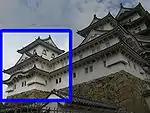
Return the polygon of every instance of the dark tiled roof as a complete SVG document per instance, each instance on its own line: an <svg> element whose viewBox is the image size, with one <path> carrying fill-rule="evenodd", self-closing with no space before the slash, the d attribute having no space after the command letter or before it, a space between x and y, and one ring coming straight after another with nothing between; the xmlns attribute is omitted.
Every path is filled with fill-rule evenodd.
<svg viewBox="0 0 150 113"><path fill-rule="evenodd" d="M63 50L58 49L60 48L55 47L51 44L47 43L41 39L39 38L37 39L33 42L21 49L17 51L17 52L22 54L34 47L40 44L49 49L51 49L59 54L63 53L65 51Z"/></svg>
<svg viewBox="0 0 150 113"><path fill-rule="evenodd" d="M74 95L73 95L71 104L78 104L88 106L96 107L110 109L115 109L113 110L117 109L117 106L102 102L103 101L99 101L88 99ZM52 94L54 94L61 98L68 98L69 95L68 94L66 91L62 91L54 89L55 90L52 90L50 94L49 94L47 98Z"/></svg>

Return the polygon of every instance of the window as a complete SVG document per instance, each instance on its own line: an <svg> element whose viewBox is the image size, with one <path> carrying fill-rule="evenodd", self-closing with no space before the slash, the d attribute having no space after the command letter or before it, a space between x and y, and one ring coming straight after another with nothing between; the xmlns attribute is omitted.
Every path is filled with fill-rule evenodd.
<svg viewBox="0 0 150 113"><path fill-rule="evenodd" d="M100 49L100 45L99 45L96 47L98 52Z"/></svg>
<svg viewBox="0 0 150 113"><path fill-rule="evenodd" d="M63 60L61 64L62 64L63 67L64 65L64 61Z"/></svg>
<svg viewBox="0 0 150 113"><path fill-rule="evenodd" d="M55 58L55 54L53 52L51 58Z"/></svg>
<svg viewBox="0 0 150 113"><path fill-rule="evenodd" d="M92 51L93 54L95 52L95 48L93 46Z"/></svg>
<svg viewBox="0 0 150 113"><path fill-rule="evenodd" d="M36 49L34 49L33 52L33 54L37 54Z"/></svg>
<svg viewBox="0 0 150 113"><path fill-rule="evenodd" d="M56 84L58 84L58 79L56 79Z"/></svg>
<svg viewBox="0 0 150 113"><path fill-rule="evenodd" d="M109 47L110 46L110 42L108 40L106 43L106 47Z"/></svg>
<svg viewBox="0 0 150 113"><path fill-rule="evenodd" d="M14 89L16 89L16 83L14 86Z"/></svg>
<svg viewBox="0 0 150 113"><path fill-rule="evenodd" d="M130 63L129 59L128 61L128 65L131 66Z"/></svg>
<svg viewBox="0 0 150 113"><path fill-rule="evenodd" d="M93 66L90 66L89 68L90 72L93 72Z"/></svg>
<svg viewBox="0 0 150 113"><path fill-rule="evenodd" d="M59 78L59 83L61 83L61 78Z"/></svg>
<svg viewBox="0 0 150 113"><path fill-rule="evenodd" d="M47 55L45 48L42 53L43 55Z"/></svg>
<svg viewBox="0 0 150 113"><path fill-rule="evenodd" d="M88 68L85 68L85 73L88 73Z"/></svg>
<svg viewBox="0 0 150 113"><path fill-rule="evenodd" d="M105 68L106 66L106 61L103 61L104 65Z"/></svg>
<svg viewBox="0 0 150 113"><path fill-rule="evenodd" d="M73 78L76 78L76 73L74 71L73 76Z"/></svg>
<svg viewBox="0 0 150 113"><path fill-rule="evenodd" d="M136 67L135 63L133 63L134 67L135 70L136 68Z"/></svg>
<svg viewBox="0 0 150 113"><path fill-rule="evenodd" d="M24 84L22 81L22 86L23 88Z"/></svg>
<svg viewBox="0 0 150 113"><path fill-rule="evenodd" d="M79 58L82 59L82 54L81 55L80 53Z"/></svg>
<svg viewBox="0 0 150 113"><path fill-rule="evenodd" d="M26 86L26 81L23 81L22 83L22 87Z"/></svg>
<svg viewBox="0 0 150 113"><path fill-rule="evenodd" d="M45 85L47 85L47 80L45 80Z"/></svg>
<svg viewBox="0 0 150 113"><path fill-rule="evenodd" d="M26 86L26 81L24 81L24 86Z"/></svg>

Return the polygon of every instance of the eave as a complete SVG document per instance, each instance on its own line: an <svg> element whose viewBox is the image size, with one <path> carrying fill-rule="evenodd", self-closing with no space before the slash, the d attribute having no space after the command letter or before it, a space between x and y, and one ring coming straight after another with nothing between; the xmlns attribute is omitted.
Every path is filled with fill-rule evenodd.
<svg viewBox="0 0 150 113"><path fill-rule="evenodd" d="M42 70L38 68L34 65L32 68L24 72L22 71L15 73L8 79L3 81L3 84L7 84L10 83L14 78L15 80L15 76L18 74L21 74L16 77L16 78L23 75L24 76L31 76L31 74L37 72L35 73L39 73L42 74L46 76L47 75L49 75L49 72ZM25 75L28 74L30 75Z"/></svg>
<svg viewBox="0 0 150 113"><path fill-rule="evenodd" d="M3 69L3 73L9 74L13 73L11 72L22 66L28 63L30 63L34 61L35 61L38 56L39 55L34 54L36 55L34 55L31 57L25 60L25 61L15 65L12 67L8 69L4 70Z"/></svg>

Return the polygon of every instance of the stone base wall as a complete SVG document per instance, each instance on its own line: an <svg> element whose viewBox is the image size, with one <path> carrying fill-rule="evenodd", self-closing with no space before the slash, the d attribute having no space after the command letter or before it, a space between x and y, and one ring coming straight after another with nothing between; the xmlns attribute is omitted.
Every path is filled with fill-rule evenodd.
<svg viewBox="0 0 150 113"><path fill-rule="evenodd" d="M143 96L142 97L143 91L147 90L147 86L146 82L124 71L121 71L104 77L87 82L77 85L73 86L73 94L76 95L94 100L104 101L105 102L115 104L121 107L126 108L130 111L136 113L150 113L148 106Z"/></svg>
<svg viewBox="0 0 150 113"><path fill-rule="evenodd" d="M47 96L50 92L42 91L34 89L32 90L20 93L15 95L9 96L6 98L35 98L33 99L38 98L46 98Z"/></svg>

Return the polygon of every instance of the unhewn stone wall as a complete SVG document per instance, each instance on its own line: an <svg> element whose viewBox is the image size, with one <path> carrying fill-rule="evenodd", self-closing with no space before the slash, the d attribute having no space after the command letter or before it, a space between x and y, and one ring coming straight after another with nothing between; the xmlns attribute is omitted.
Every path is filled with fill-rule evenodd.
<svg viewBox="0 0 150 113"><path fill-rule="evenodd" d="M146 90L147 87L145 81L142 80L124 71L120 71L120 72L115 73L101 78L84 83L77 85L73 86L73 94L76 95L86 98L89 98L93 100L98 100L114 104L116 104L119 106L126 108L130 111L137 113L150 113L148 110L148 107L144 98L142 95L143 91Z"/></svg>
<svg viewBox="0 0 150 113"><path fill-rule="evenodd" d="M6 97L8 98L46 98L47 96L50 92L42 91L34 89L32 90L21 93L14 95Z"/></svg>

